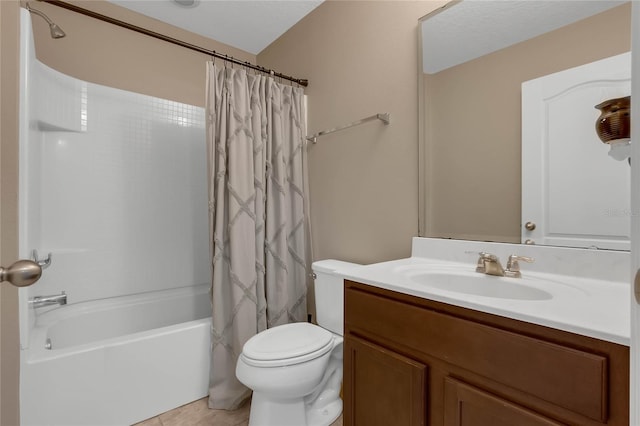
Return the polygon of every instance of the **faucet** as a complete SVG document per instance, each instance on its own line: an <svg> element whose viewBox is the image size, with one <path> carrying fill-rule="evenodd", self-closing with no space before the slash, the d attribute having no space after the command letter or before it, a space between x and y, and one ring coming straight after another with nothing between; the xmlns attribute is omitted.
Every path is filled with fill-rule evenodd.
<svg viewBox="0 0 640 426"><path fill-rule="evenodd" d="M480 252L478 261L476 269L476 272L483 273L490 275L499 276L504 276L505 272L500 262L499 258L495 255L490 253L484 252Z"/></svg>
<svg viewBox="0 0 640 426"><path fill-rule="evenodd" d="M67 295L63 290L60 295L40 296L36 296L28 300L28 304L36 308L53 305L67 305Z"/></svg>
<svg viewBox="0 0 640 426"><path fill-rule="evenodd" d="M530 257L514 255L510 255L508 259L506 271L502 266L498 257L493 254L485 252L480 252L476 269L476 272L483 273L490 275L507 277L520 278L521 276L520 267L518 262L521 261L531 263L535 260Z"/></svg>

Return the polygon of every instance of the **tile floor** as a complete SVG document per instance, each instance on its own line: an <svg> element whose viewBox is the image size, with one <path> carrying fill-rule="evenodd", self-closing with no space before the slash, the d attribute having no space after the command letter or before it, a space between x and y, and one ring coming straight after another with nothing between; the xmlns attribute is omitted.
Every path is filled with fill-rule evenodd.
<svg viewBox="0 0 640 426"><path fill-rule="evenodd" d="M248 403L237 410L233 411L219 410L212 410L207 407L207 398L204 398L167 412L155 417L136 424L135 426L247 426L249 417L250 404ZM343 426L342 415L330 426Z"/></svg>

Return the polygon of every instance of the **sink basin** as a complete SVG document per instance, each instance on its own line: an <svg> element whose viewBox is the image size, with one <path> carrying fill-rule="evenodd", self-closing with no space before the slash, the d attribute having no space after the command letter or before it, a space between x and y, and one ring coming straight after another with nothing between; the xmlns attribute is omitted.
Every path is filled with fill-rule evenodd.
<svg viewBox="0 0 640 426"><path fill-rule="evenodd" d="M510 278L493 276L471 272L447 271L448 272L434 271L415 273L410 275L410 279L415 282L432 288L446 291L493 298L527 300L548 300L554 298L551 293L536 287L529 285L521 278Z"/></svg>

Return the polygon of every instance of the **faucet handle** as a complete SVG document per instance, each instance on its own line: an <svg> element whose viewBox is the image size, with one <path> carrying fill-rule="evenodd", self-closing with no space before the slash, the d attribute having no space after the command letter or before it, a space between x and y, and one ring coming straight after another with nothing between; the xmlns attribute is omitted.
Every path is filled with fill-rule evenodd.
<svg viewBox="0 0 640 426"><path fill-rule="evenodd" d="M517 278L520 278L521 276L519 261L523 261L528 263L532 263L535 259L530 257L524 256L514 255L510 255L506 266L505 275L506 276Z"/></svg>
<svg viewBox="0 0 640 426"><path fill-rule="evenodd" d="M498 261L499 259L496 255L491 253L485 252L480 252L479 254L481 259L485 260L494 261Z"/></svg>
<svg viewBox="0 0 640 426"><path fill-rule="evenodd" d="M479 257L478 259L476 268L476 272L482 273L486 273L486 267L485 262L487 261L496 262L500 261L496 255L486 252L478 252Z"/></svg>

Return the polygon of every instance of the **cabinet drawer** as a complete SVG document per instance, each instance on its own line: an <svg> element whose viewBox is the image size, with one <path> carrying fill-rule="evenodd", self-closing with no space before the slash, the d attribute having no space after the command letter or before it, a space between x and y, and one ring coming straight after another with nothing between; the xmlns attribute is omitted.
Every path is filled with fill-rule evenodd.
<svg viewBox="0 0 640 426"><path fill-rule="evenodd" d="M375 295L351 288L345 288L345 321L348 330L381 336L387 340L470 371L507 386L600 422L607 422L608 358L604 356L583 351L463 319L447 314Z"/></svg>

